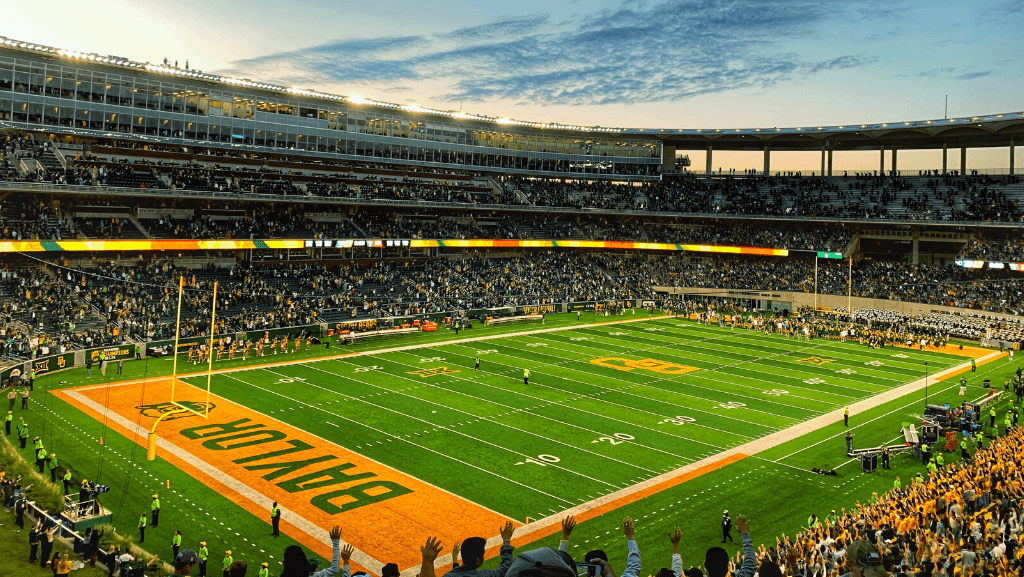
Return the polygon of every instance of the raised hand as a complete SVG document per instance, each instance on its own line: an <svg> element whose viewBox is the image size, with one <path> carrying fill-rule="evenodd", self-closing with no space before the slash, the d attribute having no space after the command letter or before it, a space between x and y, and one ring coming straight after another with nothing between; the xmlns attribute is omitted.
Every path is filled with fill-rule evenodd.
<svg viewBox="0 0 1024 577"><path fill-rule="evenodd" d="M340 538L342 531L340 527L336 525L331 529L330 534L330 538L333 540L341 539Z"/></svg>
<svg viewBox="0 0 1024 577"><path fill-rule="evenodd" d="M423 563L432 565L443 548L438 538L434 537L429 537L424 546L421 547L421 554Z"/></svg>
<svg viewBox="0 0 1024 577"><path fill-rule="evenodd" d="M747 521L742 514L737 517L737 523L736 523L738 531L742 534L749 533L749 526Z"/></svg>
<svg viewBox="0 0 1024 577"><path fill-rule="evenodd" d="M629 517L623 518L623 530L625 537L629 540L634 540L634 521Z"/></svg>
<svg viewBox="0 0 1024 577"><path fill-rule="evenodd" d="M562 520L562 540L568 541L570 537L573 530L577 523L577 522L574 516L568 516Z"/></svg>
<svg viewBox="0 0 1024 577"><path fill-rule="evenodd" d="M354 551L354 547L350 544L346 544L345 546L341 548L340 553L343 563L347 564L352 555Z"/></svg>
<svg viewBox="0 0 1024 577"><path fill-rule="evenodd" d="M514 534L514 526L512 522L508 521L500 531L500 534L504 542L509 542Z"/></svg>

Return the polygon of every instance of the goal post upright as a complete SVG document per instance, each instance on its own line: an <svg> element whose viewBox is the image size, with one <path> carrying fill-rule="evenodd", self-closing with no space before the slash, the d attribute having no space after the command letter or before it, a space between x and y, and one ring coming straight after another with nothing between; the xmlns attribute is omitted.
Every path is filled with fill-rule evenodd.
<svg viewBox="0 0 1024 577"><path fill-rule="evenodd" d="M213 347L216 333L215 324L218 286L218 282L215 280L213 289L211 313L210 333L208 361L206 400L205 408L202 414L204 418L208 418L211 382L212 378L212 364L214 352Z"/></svg>
<svg viewBox="0 0 1024 577"><path fill-rule="evenodd" d="M181 321L181 312L184 281L184 277L182 274L179 278L179 289L177 311L177 316L175 328L175 334L174 347L172 351L172 365L171 388L171 395L170 402L175 403L175 390L177 370L178 350L181 329L180 325Z"/></svg>

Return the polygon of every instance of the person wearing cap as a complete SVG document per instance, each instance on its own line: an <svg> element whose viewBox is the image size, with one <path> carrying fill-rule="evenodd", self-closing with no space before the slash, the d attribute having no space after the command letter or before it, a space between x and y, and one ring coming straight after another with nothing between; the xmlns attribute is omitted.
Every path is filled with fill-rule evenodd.
<svg viewBox="0 0 1024 577"><path fill-rule="evenodd" d="M200 546L197 552L197 554L199 561L199 577L206 577L207 564L209 553L204 540L199 543Z"/></svg>
<svg viewBox="0 0 1024 577"><path fill-rule="evenodd" d="M47 455L45 448L40 445L37 449L36 456L36 464L39 470L39 474L43 474L46 461Z"/></svg>
<svg viewBox="0 0 1024 577"><path fill-rule="evenodd" d="M736 572L735 577L753 577L757 567L757 557L749 533L748 521L741 514L737 519L737 528L740 532L744 550L744 556L740 569ZM705 559L705 568L708 577L726 577L729 571L729 555L722 547L712 547L707 551Z"/></svg>
<svg viewBox="0 0 1024 577"><path fill-rule="evenodd" d="M728 510L723 510L723 517L721 522L721 526L723 538L721 542L725 544L727 539L731 542L733 542L733 538L731 536L732 521L728 514Z"/></svg>
<svg viewBox="0 0 1024 577"><path fill-rule="evenodd" d="M158 522L160 506L160 502L158 496L158 494L154 494L151 504L152 520L151 524L155 529L158 525Z"/></svg>
<svg viewBox="0 0 1024 577"><path fill-rule="evenodd" d="M13 420L13 411L9 410L5 418L5 432L7 436L11 435L11 428Z"/></svg>
<svg viewBox="0 0 1024 577"><path fill-rule="evenodd" d="M269 570L267 562L262 562L259 569L257 577L269 577Z"/></svg>
<svg viewBox="0 0 1024 577"><path fill-rule="evenodd" d="M64 488L64 492L67 496L70 492L70 488L72 476L70 469L67 469L62 479L62 481Z"/></svg>
<svg viewBox="0 0 1024 577"><path fill-rule="evenodd" d="M198 556L196 552L190 549L186 549L178 552L174 557L173 565L174 567L174 571L173 575L177 575L186 576L190 575L193 568L198 562Z"/></svg>
<svg viewBox="0 0 1024 577"><path fill-rule="evenodd" d="M55 453L50 453L47 464L47 467L50 473L51 482L56 483L57 481L57 475L58 461L56 458Z"/></svg>
<svg viewBox="0 0 1024 577"><path fill-rule="evenodd" d="M180 530L175 530L175 531L172 537L172 558L177 558L181 546L182 536Z"/></svg>
<svg viewBox="0 0 1024 577"><path fill-rule="evenodd" d="M29 391L28 387L24 387L22 391L21 396L21 409L28 409Z"/></svg>
<svg viewBox="0 0 1024 577"><path fill-rule="evenodd" d="M17 397L17 393L16 388L12 386L7 396L9 403L9 410L13 410Z"/></svg>
<svg viewBox="0 0 1024 577"><path fill-rule="evenodd" d="M281 509L277 502L273 502L271 510L272 532L271 537L278 537L280 534L279 529L279 525L282 513Z"/></svg>
<svg viewBox="0 0 1024 577"><path fill-rule="evenodd" d="M224 558L222 560L222 573L223 577L230 577L229 572L229 568L231 564L234 560L233 559L231 550L226 550Z"/></svg>
<svg viewBox="0 0 1024 577"><path fill-rule="evenodd" d="M142 512L138 524L138 528L140 532L140 537L139 544L144 542L145 529L147 524L147 518L144 512Z"/></svg>
<svg viewBox="0 0 1024 577"><path fill-rule="evenodd" d="M24 423L23 418L19 416L19 426L18 424L19 434L20 448L24 450L27 446L27 443L29 435L28 431L28 427L27 423Z"/></svg>

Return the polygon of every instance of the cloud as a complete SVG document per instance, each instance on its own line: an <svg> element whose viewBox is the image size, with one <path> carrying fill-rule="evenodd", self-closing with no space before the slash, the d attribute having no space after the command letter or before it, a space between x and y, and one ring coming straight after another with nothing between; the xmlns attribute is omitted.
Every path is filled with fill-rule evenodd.
<svg viewBox="0 0 1024 577"><path fill-rule="evenodd" d="M617 6L577 15L563 22L554 22L548 14L536 14L499 19L438 34L344 40L292 51L235 61L229 73L289 83L373 84L383 91L420 82L431 84L433 100L478 102L502 99L510 104L585 105L681 101L698 95L748 89L759 90L783 82L874 65L879 58L864 54L820 51L815 59L802 55L798 48L801 41L820 39L848 20L860 20L880 8L879 0L854 0L835 4L804 0L684 0L656 3L626 0Z"/></svg>

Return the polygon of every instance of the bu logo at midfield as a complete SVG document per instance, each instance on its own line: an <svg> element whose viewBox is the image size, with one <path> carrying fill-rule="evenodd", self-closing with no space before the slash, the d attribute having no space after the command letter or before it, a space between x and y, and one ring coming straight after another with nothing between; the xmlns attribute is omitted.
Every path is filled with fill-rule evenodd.
<svg viewBox="0 0 1024 577"><path fill-rule="evenodd" d="M616 357L605 357L601 358L590 359L590 363L605 367L623 371L632 371L638 369L647 370L658 373L665 374L681 374L698 370L698 368L689 366L672 363L655 359L628 359Z"/></svg>

